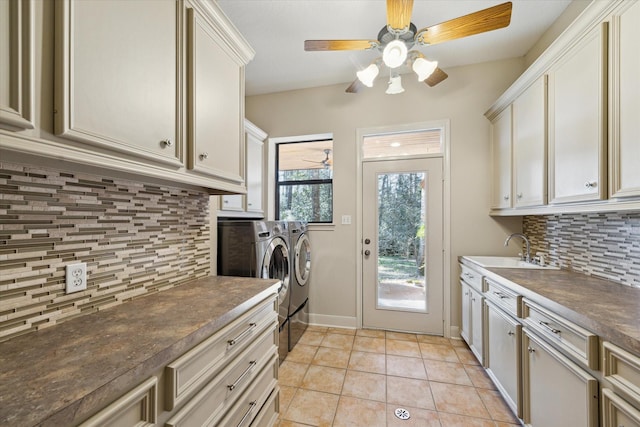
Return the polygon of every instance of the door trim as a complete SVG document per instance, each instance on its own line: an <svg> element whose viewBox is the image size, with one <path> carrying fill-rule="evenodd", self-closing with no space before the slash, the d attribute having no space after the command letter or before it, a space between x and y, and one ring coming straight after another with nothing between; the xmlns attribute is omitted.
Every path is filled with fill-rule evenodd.
<svg viewBox="0 0 640 427"><path fill-rule="evenodd" d="M356 251L355 256L357 269L356 274L356 320L358 329L363 327L363 283L362 279L363 269L363 262L361 254L363 237L361 220L363 211L362 202L362 141L365 136L380 134L405 132L426 129L443 128L443 140L442 153L435 156L423 156L427 157L441 157L443 161L443 228L443 330L444 337L450 338L452 336L457 337L457 326L452 332L451 321L451 250L450 246L451 236L450 216L451 212L450 204L450 123L449 119L424 122L368 128L360 128L356 129L357 152L356 157L357 162L356 167L356 215L355 219L356 231Z"/></svg>

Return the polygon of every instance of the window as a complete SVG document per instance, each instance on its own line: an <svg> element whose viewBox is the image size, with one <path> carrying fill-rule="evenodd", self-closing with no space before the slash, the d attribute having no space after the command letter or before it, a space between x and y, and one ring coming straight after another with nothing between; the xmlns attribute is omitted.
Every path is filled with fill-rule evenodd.
<svg viewBox="0 0 640 427"><path fill-rule="evenodd" d="M414 156L433 155L442 153L442 139L443 129L439 128L403 132L364 136L362 150L364 160L384 158L398 158Z"/></svg>
<svg viewBox="0 0 640 427"><path fill-rule="evenodd" d="M332 183L333 161L333 139L328 139L309 141L280 143L276 145L276 219L283 220L299 220L311 223L331 223L333 219L333 187Z"/></svg>

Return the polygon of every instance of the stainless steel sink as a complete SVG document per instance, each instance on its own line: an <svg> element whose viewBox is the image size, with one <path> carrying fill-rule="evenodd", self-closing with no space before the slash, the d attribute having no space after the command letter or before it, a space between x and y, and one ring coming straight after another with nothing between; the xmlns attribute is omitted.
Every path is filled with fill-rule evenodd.
<svg viewBox="0 0 640 427"><path fill-rule="evenodd" d="M546 265L542 266L537 264L526 262L517 257L486 256L465 256L466 259L482 267L493 268L511 268L534 269L547 269L558 270L558 267Z"/></svg>

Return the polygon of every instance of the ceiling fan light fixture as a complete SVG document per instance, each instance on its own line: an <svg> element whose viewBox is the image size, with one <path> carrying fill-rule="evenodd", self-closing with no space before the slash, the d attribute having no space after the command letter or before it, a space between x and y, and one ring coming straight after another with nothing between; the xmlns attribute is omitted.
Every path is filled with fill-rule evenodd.
<svg viewBox="0 0 640 427"><path fill-rule="evenodd" d="M357 77L364 85L368 87L372 87L373 83L379 72L378 66L374 62L366 68L356 73Z"/></svg>
<svg viewBox="0 0 640 427"><path fill-rule="evenodd" d="M404 88L402 87L400 75L394 75L390 77L390 78L388 87L385 93L388 94L398 94L404 92Z"/></svg>
<svg viewBox="0 0 640 427"><path fill-rule="evenodd" d="M383 51L383 61L387 67L392 68L390 69L396 68L404 64L407 58L407 52L408 52L406 44L402 41L397 39L388 43L385 47Z"/></svg>
<svg viewBox="0 0 640 427"><path fill-rule="evenodd" d="M414 60L412 67L413 71L418 75L418 81L422 82L430 76L435 71L438 66L438 61L430 61L422 57L419 57Z"/></svg>

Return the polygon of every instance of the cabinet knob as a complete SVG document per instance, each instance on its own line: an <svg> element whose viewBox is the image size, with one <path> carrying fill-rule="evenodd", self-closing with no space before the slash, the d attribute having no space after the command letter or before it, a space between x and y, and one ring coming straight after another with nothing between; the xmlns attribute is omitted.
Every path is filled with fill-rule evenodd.
<svg viewBox="0 0 640 427"><path fill-rule="evenodd" d="M529 345L527 349L529 353L534 353L535 351L535 349L530 346Z"/></svg>
<svg viewBox="0 0 640 427"><path fill-rule="evenodd" d="M508 331L508 335L510 336L514 336L516 334L512 331Z"/></svg>
<svg viewBox="0 0 640 427"><path fill-rule="evenodd" d="M584 183L585 188L589 189L596 188L597 186L597 182L595 181L588 181Z"/></svg>
<svg viewBox="0 0 640 427"><path fill-rule="evenodd" d="M517 196L518 199L522 199L523 195L523 193L518 193Z"/></svg>
<svg viewBox="0 0 640 427"><path fill-rule="evenodd" d="M509 195L506 195L503 197L505 201L508 200L509 200Z"/></svg>
<svg viewBox="0 0 640 427"><path fill-rule="evenodd" d="M171 139L164 139L166 140L162 140L161 142L163 146L163 148L172 147L173 145L173 143Z"/></svg>
<svg viewBox="0 0 640 427"><path fill-rule="evenodd" d="M228 204L229 202L229 200L224 200L223 202L224 204Z"/></svg>
<svg viewBox="0 0 640 427"><path fill-rule="evenodd" d="M252 203L248 203L248 206L252 206Z"/></svg>
<svg viewBox="0 0 640 427"><path fill-rule="evenodd" d="M199 156L201 160L204 160L208 158L208 154L209 153L205 152L199 155Z"/></svg>

